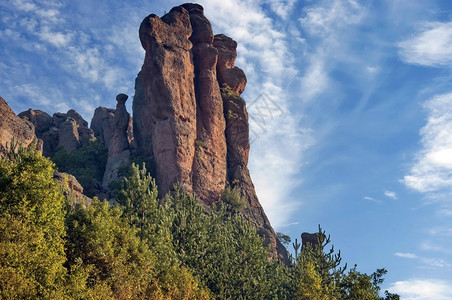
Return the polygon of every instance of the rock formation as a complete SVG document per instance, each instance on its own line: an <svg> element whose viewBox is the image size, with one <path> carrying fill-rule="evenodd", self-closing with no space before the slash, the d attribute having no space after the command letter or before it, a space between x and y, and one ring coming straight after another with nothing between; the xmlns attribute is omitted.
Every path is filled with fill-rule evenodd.
<svg viewBox="0 0 452 300"><path fill-rule="evenodd" d="M88 123L74 110L70 110L66 113L54 113L52 117L43 111L30 109L19 114L20 117L30 121L34 126L36 136L43 140L43 154L46 156L51 156L60 146L68 152L74 151L82 146L87 144L94 139L94 134L92 130L88 128Z"/></svg>
<svg viewBox="0 0 452 300"><path fill-rule="evenodd" d="M250 145L248 117L245 100L240 97L246 86L246 77L243 71L235 66L237 42L222 34L214 36L210 23L204 15L202 6L195 4L186 4L176 7L161 18L152 14L144 19L139 29L140 41L146 52L143 66L136 79L133 103L133 121L125 106L127 95L118 94L116 109L97 107L89 128L87 123L74 109L64 113L56 113L51 117L42 111L30 109L20 114L23 120L16 116L1 98L0 105L0 145L14 136L27 146L36 136L44 141L44 155L51 156L60 146L70 153L97 138L108 148L108 157L102 183L105 193L112 181L120 179L118 169L130 163L131 159L138 157L150 162L151 173L158 183L160 197L172 190L176 182L189 192L196 193L206 210L221 199L221 192L228 186L239 187L248 206L243 212L244 216L256 225L266 244L270 245L272 257L287 261L287 252L278 240L258 200L247 165ZM8 123L8 128L1 124Z"/></svg>
<svg viewBox="0 0 452 300"><path fill-rule="evenodd" d="M309 233L305 232L301 234L302 242L302 248L305 247L309 244L314 248L318 245L319 242L319 233ZM320 240L323 241L325 237L323 235Z"/></svg>
<svg viewBox="0 0 452 300"><path fill-rule="evenodd" d="M52 122L50 115L42 111L30 109L17 115L12 110L3 98L0 96L0 156L9 147L13 137L15 142L23 145L22 146L27 147L39 137L50 130L50 126ZM73 175L65 173L55 172L54 175L54 180L61 184L65 196L69 198L71 204L75 206L84 206L91 203L91 199L83 195L83 188ZM36 145L42 144L42 141ZM37 133L35 136L35 129Z"/></svg>
<svg viewBox="0 0 452 300"><path fill-rule="evenodd" d="M92 199L88 197L83 194L84 189L81 185L73 175L67 173L55 172L54 175L54 180L60 184L62 188L64 196L68 199L67 203L73 208L80 207L84 208L92 202Z"/></svg>
<svg viewBox="0 0 452 300"><path fill-rule="evenodd" d="M126 110L125 103L128 98L128 96L124 94L120 94L116 96L117 104L116 109L110 109L102 107L98 107L95 111L91 124L91 128L96 136L100 138L108 150L107 164L103 178L102 187L107 188L112 181L120 179L118 175L118 170L121 166L125 166L130 162L131 154L130 148L132 142L130 138L132 125L132 119L130 115Z"/></svg>
<svg viewBox="0 0 452 300"><path fill-rule="evenodd" d="M143 66L136 80L136 93L133 104L134 131L138 154L149 158L155 168L153 172L162 195L171 190L174 184L178 183L188 191L196 193L202 203L207 207L213 203L219 201L221 192L226 186L239 186L249 206L244 213L247 218L256 224L266 243L270 245L272 256L286 261L287 254L284 248L279 242L259 202L247 167L249 150L249 128L245 102L240 96L246 86L246 77L243 71L234 66L237 43L224 35L214 35L209 21L205 18L202 6L195 4L185 4L174 8L161 18L153 14L144 19L139 30L141 43L146 52Z"/></svg>
<svg viewBox="0 0 452 300"><path fill-rule="evenodd" d="M38 138L42 138L43 134L47 132L50 128L52 123L52 117L48 114L47 113L40 110L34 110L30 109L28 110L23 112L17 115L22 119L24 119L29 121L34 125L35 129L35 133Z"/></svg>
<svg viewBox="0 0 452 300"><path fill-rule="evenodd" d="M37 138L34 132L35 128L32 123L27 120L21 118L16 115L12 110L4 99L0 96L0 153L4 153L9 147L12 140L14 139L15 142L21 144L25 147L29 146Z"/></svg>

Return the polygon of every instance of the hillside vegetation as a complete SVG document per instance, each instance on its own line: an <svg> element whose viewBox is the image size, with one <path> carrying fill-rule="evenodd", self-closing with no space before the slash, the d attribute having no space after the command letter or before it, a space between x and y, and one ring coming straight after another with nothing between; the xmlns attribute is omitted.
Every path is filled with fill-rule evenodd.
<svg viewBox="0 0 452 300"><path fill-rule="evenodd" d="M221 201L207 213L196 197L175 186L174 192L159 200L156 185L144 166L132 165L116 196L118 205L114 206L94 198L91 205L74 205L70 194L64 196L62 187L52 179L56 167L51 160L40 155L33 147L13 150L0 159L0 299L380 299L379 292L386 270L380 269L370 275L360 273L356 267L349 269L341 265L340 253L329 247L330 240L319 227L318 244L301 248L297 239L293 245L296 250L288 265L269 259L269 249L265 248L255 226L248 222L241 213L245 206L237 189L225 188ZM385 299L400 299L397 295L386 293ZM279 236L287 243L291 240L283 234Z"/></svg>

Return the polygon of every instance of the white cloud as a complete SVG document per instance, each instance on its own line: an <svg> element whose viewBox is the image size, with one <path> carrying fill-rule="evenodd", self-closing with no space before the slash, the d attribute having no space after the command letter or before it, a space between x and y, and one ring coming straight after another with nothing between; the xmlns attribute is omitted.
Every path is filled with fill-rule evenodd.
<svg viewBox="0 0 452 300"><path fill-rule="evenodd" d="M397 252L395 253L394 254L394 255L399 257L411 259L415 259L419 257L415 254L409 253L405 253Z"/></svg>
<svg viewBox="0 0 452 300"><path fill-rule="evenodd" d="M22 85L18 85L14 86L14 90L16 90L17 95L22 96L29 100L33 103L38 106L46 106L50 104L51 104L51 102L49 98L45 96L45 93L43 93L42 87L38 85L34 84L20 84Z"/></svg>
<svg viewBox="0 0 452 300"><path fill-rule="evenodd" d="M422 262L428 266L430 268L444 268L451 267L452 265L443 259L435 258L421 258Z"/></svg>
<svg viewBox="0 0 452 300"><path fill-rule="evenodd" d="M304 9L305 15L300 20L304 28L308 30L313 34L331 37L331 33L336 31L339 28L346 28L346 26L360 23L364 15L363 7L356 1L352 0L339 1L328 1L328 5L311 6Z"/></svg>
<svg viewBox="0 0 452 300"><path fill-rule="evenodd" d="M430 241L425 241L421 243L420 248L421 250L426 251L430 251L447 254L452 254L452 249L449 247L445 247L436 243L434 243Z"/></svg>
<svg viewBox="0 0 452 300"><path fill-rule="evenodd" d="M399 54L402 60L408 63L426 66L452 66L452 22L445 23L435 22L425 24L417 35L403 42L399 43Z"/></svg>
<svg viewBox="0 0 452 300"><path fill-rule="evenodd" d="M380 67L376 66L366 66L366 70L371 74L375 74L379 72L380 71Z"/></svg>
<svg viewBox="0 0 452 300"><path fill-rule="evenodd" d="M36 5L33 2L24 0L14 0L13 3L15 5L16 9L22 10L27 12L32 11L37 9Z"/></svg>
<svg viewBox="0 0 452 300"><path fill-rule="evenodd" d="M389 289L390 292L399 294L401 297L401 299L410 300L448 300L452 299L452 290L450 287L452 286L452 282L448 282L443 280L431 279L412 279L410 280L402 281L398 281L392 284Z"/></svg>
<svg viewBox="0 0 452 300"><path fill-rule="evenodd" d="M307 44L308 50L306 55L307 66L301 79L300 89L302 100L307 101L312 100L326 92L330 92L334 88L328 75L337 63L347 61L351 59L351 46L349 42L352 36L353 28L361 23L366 13L366 9L356 1L350 0L335 0L333 1L316 1L314 5L308 6L303 9L304 15L299 20L300 24L303 29L311 38ZM356 61L361 59L357 57L352 59L361 66L369 63L367 56L365 61ZM368 69L361 70L367 74L372 74ZM375 71L377 69L369 69Z"/></svg>
<svg viewBox="0 0 452 300"><path fill-rule="evenodd" d="M385 196L391 199L392 199L396 200L397 198L397 194L395 192L386 190L384 193Z"/></svg>
<svg viewBox="0 0 452 300"><path fill-rule="evenodd" d="M67 47L70 42L72 41L73 35L72 33L54 32L48 27L46 26L41 29L41 30L38 34L38 35L41 40L49 43L56 47Z"/></svg>
<svg viewBox="0 0 452 300"><path fill-rule="evenodd" d="M325 68L323 59L320 55L312 58L310 65L307 69L304 76L301 79L301 91L303 91L302 98L306 101L312 100L316 96L327 90L329 84L329 80L326 68Z"/></svg>
<svg viewBox="0 0 452 300"><path fill-rule="evenodd" d="M435 236L452 236L452 228L444 227L436 227L438 228L433 228L428 231L429 234Z"/></svg>
<svg viewBox="0 0 452 300"><path fill-rule="evenodd" d="M362 198L365 200L370 201L378 203L382 203L382 201L369 196L366 196Z"/></svg>
<svg viewBox="0 0 452 300"><path fill-rule="evenodd" d="M270 4L271 9L280 17L284 19L286 19L290 10L292 9L296 1L297 0L266 0L265 2Z"/></svg>
<svg viewBox="0 0 452 300"><path fill-rule="evenodd" d="M412 253L397 252L393 255L403 258L410 259L416 259L422 262L423 264L422 268L447 268L452 266L446 261L444 259L427 257L422 257Z"/></svg>
<svg viewBox="0 0 452 300"><path fill-rule="evenodd" d="M422 143L423 149L417 155L417 160L411 169L408 175L404 177L403 182L409 187L422 193L442 191L450 192L452 185L452 93L435 96L424 104L428 112L427 124L421 129Z"/></svg>

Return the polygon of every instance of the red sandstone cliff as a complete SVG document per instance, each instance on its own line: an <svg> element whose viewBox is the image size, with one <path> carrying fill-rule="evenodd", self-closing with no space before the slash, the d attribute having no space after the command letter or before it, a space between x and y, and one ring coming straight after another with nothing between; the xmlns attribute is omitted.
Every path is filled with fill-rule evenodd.
<svg viewBox="0 0 452 300"><path fill-rule="evenodd" d="M239 186L249 207L244 211L245 216L259 228L259 232L270 246L272 255L283 260L287 259L287 254L277 238L259 202L247 167L249 150L249 132L246 102L239 96L245 90L246 76L242 70L234 66L237 43L224 35L213 35L210 23L204 15L202 6L195 4L185 4L174 8L161 18L153 14L144 19L139 30L140 39L146 54L142 69L136 81L136 93L133 104L134 132L138 155L148 156L155 168L154 173L161 195L171 190L175 183L180 183L187 191L196 193L203 204L208 207L213 203L219 201L221 192L226 186Z"/></svg>

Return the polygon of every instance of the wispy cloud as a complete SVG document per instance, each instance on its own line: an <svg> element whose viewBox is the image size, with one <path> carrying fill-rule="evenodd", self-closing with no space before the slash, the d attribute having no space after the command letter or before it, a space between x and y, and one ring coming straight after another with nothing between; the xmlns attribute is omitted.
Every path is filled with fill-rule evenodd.
<svg viewBox="0 0 452 300"><path fill-rule="evenodd" d="M382 203L382 201L369 196L366 196L362 198L367 201L371 201L377 203Z"/></svg>
<svg viewBox="0 0 452 300"><path fill-rule="evenodd" d="M411 300L429 300L433 299L438 300L447 300L452 299L452 290L450 287L452 286L452 282L442 280L430 279L412 279L404 281L398 281L392 284L389 289L392 293L396 293L400 295L402 299Z"/></svg>
<svg viewBox="0 0 452 300"><path fill-rule="evenodd" d="M311 43L308 42L309 51L306 57L308 60L308 65L301 79L301 83L302 97L305 101L309 101L331 89L329 74L337 61L345 61L350 58L346 58L348 51L348 45L347 40L350 36L351 28L359 24L362 20L366 13L366 9L356 1L351 0L345 1L334 0L336 1L319 1L312 5L306 6L303 11L304 15L299 20L300 24L303 29L310 37Z"/></svg>
<svg viewBox="0 0 452 300"><path fill-rule="evenodd" d="M247 76L248 82L246 90L243 95L249 106L250 128L253 142L251 146L249 169L260 201L274 227L278 227L288 223L297 199L291 199L290 194L301 182L299 171L302 165L303 152L313 143L313 137L308 129L300 127L300 117L292 114L290 107L293 95L286 88L289 82L296 77L297 72L293 66L293 55L289 52L287 43L290 36L283 28L268 16L263 8L256 1L220 0L213 1L209 0L200 2L216 33L223 33L236 40L238 44L236 65L244 70ZM273 0L268 2L273 11L282 18L286 18L288 9L293 5L293 1ZM262 111L257 110L258 106L267 102L273 107L265 111L266 117L262 118Z"/></svg>
<svg viewBox="0 0 452 300"><path fill-rule="evenodd" d="M452 185L452 93L435 96L426 102L424 106L428 113L427 124L421 129L420 133L422 137L421 141L423 148L417 155L416 162L411 169L408 175L404 177L403 182L409 187L422 193L443 191L450 192Z"/></svg>
<svg viewBox="0 0 452 300"><path fill-rule="evenodd" d="M436 227L438 228L433 228L428 231L429 234L435 236L452 236L452 228L446 227Z"/></svg>
<svg viewBox="0 0 452 300"><path fill-rule="evenodd" d="M139 41L137 29L144 15L140 15L141 11L135 6L126 4L122 6L122 14L127 16L127 22L121 21L102 22L110 18L112 8L107 4L104 9L98 10L96 5L102 5L101 1L94 3L71 3L59 1L37 1L13 0L10 12L2 14L4 30L0 30L0 43L8 43L8 47L4 47L1 53L5 59L5 63L2 67L2 72L10 75L8 80L15 84L6 85L7 90L2 92L4 97L14 100L19 93L23 97L21 103L15 103L14 107L22 109L23 102L36 103L32 108L38 108L46 110L50 113L71 107L77 110L89 121L93 113L90 109L101 104L106 105L110 99L112 107L115 103L114 96L119 92L133 94L134 80L143 60L144 54ZM95 21L85 14L91 11L98 11ZM7 59L12 51L18 52L14 59ZM26 88L19 91L15 90L18 85ZM22 61L16 63L17 57L23 57ZM109 95L107 100L100 95ZM19 64L22 72L17 71ZM77 97L78 101L71 100Z"/></svg>
<svg viewBox="0 0 452 300"><path fill-rule="evenodd" d="M297 0L266 0L265 2L269 3L272 10L280 17L284 19L286 19L289 13L296 1Z"/></svg>
<svg viewBox="0 0 452 300"><path fill-rule="evenodd" d="M436 252L446 254L452 254L452 250L450 247L446 247L434 242L430 241L425 241L421 243L420 248L421 250L426 251Z"/></svg>
<svg viewBox="0 0 452 300"><path fill-rule="evenodd" d="M432 66L436 67L452 65L452 22L444 23L434 22L424 24L416 35L409 39L399 43L399 54L402 60L408 63L426 66Z"/></svg>
<svg viewBox="0 0 452 300"><path fill-rule="evenodd" d="M71 33L58 32L54 32L47 26L45 26L41 28L41 29L38 33L38 35L41 40L49 43L56 47L67 47L70 43L73 37L73 34Z"/></svg>
<svg viewBox="0 0 452 300"><path fill-rule="evenodd" d="M384 195L388 198L395 200L397 200L397 194L395 192L386 190L384 193Z"/></svg>
<svg viewBox="0 0 452 300"><path fill-rule="evenodd" d="M421 258L422 261L427 267L432 268L447 268L452 266L452 265L447 262L446 260L438 258L427 258L423 257L425 258Z"/></svg>
<svg viewBox="0 0 452 300"><path fill-rule="evenodd" d="M411 259L416 259L418 256L417 255L412 253L407 253L398 252L394 253L394 255L399 257Z"/></svg>
<svg viewBox="0 0 452 300"><path fill-rule="evenodd" d="M394 255L402 258L419 260L423 264L422 268L444 268L451 267L452 265L443 259L439 258L424 257L411 253L396 252Z"/></svg>

